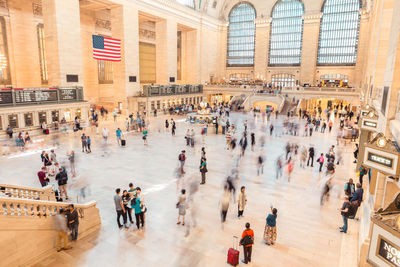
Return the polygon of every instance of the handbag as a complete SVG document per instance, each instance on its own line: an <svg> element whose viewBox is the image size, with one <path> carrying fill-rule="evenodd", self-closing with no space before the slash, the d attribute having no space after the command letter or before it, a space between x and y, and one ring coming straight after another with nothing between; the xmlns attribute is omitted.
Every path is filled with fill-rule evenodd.
<svg viewBox="0 0 400 267"><path fill-rule="evenodd" d="M144 204L141 209L142 214L143 213L146 213L147 212L147 208Z"/></svg>

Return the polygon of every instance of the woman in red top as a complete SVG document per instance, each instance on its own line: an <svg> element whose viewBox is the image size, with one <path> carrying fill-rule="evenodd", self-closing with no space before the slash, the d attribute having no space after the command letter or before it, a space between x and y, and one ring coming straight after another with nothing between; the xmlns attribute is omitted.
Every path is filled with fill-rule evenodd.
<svg viewBox="0 0 400 267"><path fill-rule="evenodd" d="M244 260L241 261L246 264L251 261L252 247L254 243L254 233L252 229L250 229L250 223L247 222L245 226L246 226L246 230L243 231L241 240L240 245L243 245L244 253ZM250 242L249 238L245 238L246 236L250 236L251 241Z"/></svg>

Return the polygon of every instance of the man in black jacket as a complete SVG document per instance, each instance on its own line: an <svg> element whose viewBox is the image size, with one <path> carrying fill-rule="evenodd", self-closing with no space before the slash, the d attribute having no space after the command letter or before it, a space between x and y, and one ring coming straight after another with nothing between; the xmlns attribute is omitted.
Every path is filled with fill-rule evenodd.
<svg viewBox="0 0 400 267"><path fill-rule="evenodd" d="M55 179L58 183L60 195L61 199L64 193L66 199L68 199L68 197L66 187L68 179L68 176L65 169L63 168L59 168L59 171L55 178Z"/></svg>
<svg viewBox="0 0 400 267"><path fill-rule="evenodd" d="M79 216L77 210L75 209L73 204L71 204L68 206L67 217L67 225L68 227L71 231L71 239L73 240L77 240L79 223Z"/></svg>

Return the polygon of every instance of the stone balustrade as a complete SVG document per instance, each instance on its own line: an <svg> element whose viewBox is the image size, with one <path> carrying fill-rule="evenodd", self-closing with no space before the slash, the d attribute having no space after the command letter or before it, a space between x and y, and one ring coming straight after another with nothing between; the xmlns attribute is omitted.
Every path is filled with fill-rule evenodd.
<svg viewBox="0 0 400 267"><path fill-rule="evenodd" d="M0 194L10 197L15 198L31 199L36 200L41 200L56 201L55 196L51 185L41 188L36 188L20 186L16 185L0 184Z"/></svg>
<svg viewBox="0 0 400 267"><path fill-rule="evenodd" d="M22 266L33 265L38 262L44 257L55 251L55 246L57 237L57 233L55 229L54 216L62 208L66 208L70 203L19 198L7 197L0 197L0 246L3 250L0 250L1 266ZM100 215L95 201L84 204L74 204L79 214L79 230L78 240L99 229L101 225Z"/></svg>

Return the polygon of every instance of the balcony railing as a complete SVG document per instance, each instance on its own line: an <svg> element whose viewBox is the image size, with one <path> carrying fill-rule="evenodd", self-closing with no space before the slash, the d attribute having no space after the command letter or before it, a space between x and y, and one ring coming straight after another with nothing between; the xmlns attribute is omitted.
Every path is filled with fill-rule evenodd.
<svg viewBox="0 0 400 267"><path fill-rule="evenodd" d="M179 95L190 94L199 94L203 93L203 85L147 85L143 87L143 91L138 94L139 97L146 97L167 96Z"/></svg>

